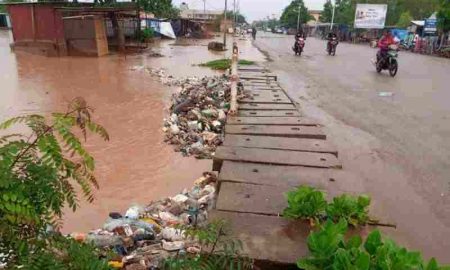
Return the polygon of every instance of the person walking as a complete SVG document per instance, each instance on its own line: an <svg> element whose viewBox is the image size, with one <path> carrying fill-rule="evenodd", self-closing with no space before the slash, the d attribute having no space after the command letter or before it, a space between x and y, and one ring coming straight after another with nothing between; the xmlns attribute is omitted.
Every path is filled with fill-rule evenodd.
<svg viewBox="0 0 450 270"><path fill-rule="evenodd" d="M256 27L252 27L252 34L253 40L257 40L256 39L257 30Z"/></svg>

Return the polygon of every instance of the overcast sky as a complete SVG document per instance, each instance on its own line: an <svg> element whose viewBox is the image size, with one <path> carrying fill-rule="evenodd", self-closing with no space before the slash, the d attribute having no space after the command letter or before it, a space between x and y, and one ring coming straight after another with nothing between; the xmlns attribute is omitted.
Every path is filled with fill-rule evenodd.
<svg viewBox="0 0 450 270"><path fill-rule="evenodd" d="M245 15L248 21L258 20L266 17L274 15L278 17L280 16L284 7L288 5L292 0L235 0L240 2L241 13ZM178 6L182 2L186 2L191 9L203 9L203 0L173 0L174 5ZM206 8L209 9L216 10L224 8L224 0L206 0ZM308 9L322 9L323 5L326 0L304 0L305 3ZM233 0L228 0L229 9L232 10Z"/></svg>

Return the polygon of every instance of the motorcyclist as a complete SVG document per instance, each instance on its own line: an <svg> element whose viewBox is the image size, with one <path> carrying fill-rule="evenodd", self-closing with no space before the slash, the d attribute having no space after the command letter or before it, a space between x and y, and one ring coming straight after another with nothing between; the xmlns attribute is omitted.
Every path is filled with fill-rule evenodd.
<svg viewBox="0 0 450 270"><path fill-rule="evenodd" d="M378 42L379 52L378 50L377 57L377 61L379 61L385 57L386 57L389 50L389 46L397 43L394 37L390 31L386 31Z"/></svg>
<svg viewBox="0 0 450 270"><path fill-rule="evenodd" d="M327 43L327 51L329 51L330 50L331 42L334 38L337 40L337 34L334 32L330 32L329 34L328 32L327 38L328 42Z"/></svg>
<svg viewBox="0 0 450 270"><path fill-rule="evenodd" d="M296 34L295 37L295 42L294 47L298 45L299 47L301 43L300 41L301 39L304 47L304 37L303 32L299 30Z"/></svg>

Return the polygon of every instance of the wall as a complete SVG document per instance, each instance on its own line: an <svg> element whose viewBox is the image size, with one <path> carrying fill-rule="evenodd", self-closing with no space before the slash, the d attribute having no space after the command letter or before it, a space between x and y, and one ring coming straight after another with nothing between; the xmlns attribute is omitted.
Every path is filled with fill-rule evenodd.
<svg viewBox="0 0 450 270"><path fill-rule="evenodd" d="M15 50L24 50L29 52L42 54L50 56L66 55L67 53L65 43L62 17L59 11L55 10L53 5L35 3L29 4L14 4L7 7L10 15L14 42L11 47Z"/></svg>
<svg viewBox="0 0 450 270"><path fill-rule="evenodd" d="M108 43L105 28L104 19L99 17L89 16L87 17L76 17L64 19L64 29L68 53L69 55L84 56L102 56L108 54Z"/></svg>

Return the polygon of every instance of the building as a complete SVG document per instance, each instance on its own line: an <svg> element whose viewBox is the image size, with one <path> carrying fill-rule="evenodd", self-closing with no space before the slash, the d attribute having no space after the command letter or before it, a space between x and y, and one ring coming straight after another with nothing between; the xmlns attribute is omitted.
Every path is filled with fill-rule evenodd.
<svg viewBox="0 0 450 270"><path fill-rule="evenodd" d="M219 19L220 19L223 14L223 11L204 10L186 9L185 8L180 11L180 17L183 19L187 19L202 22L213 22Z"/></svg>
<svg viewBox="0 0 450 270"><path fill-rule="evenodd" d="M307 23L313 22L318 23L320 18L320 16L322 12L321 10L308 10L309 15L311 15L314 19L311 20Z"/></svg>
<svg viewBox="0 0 450 270"><path fill-rule="evenodd" d="M125 40L127 36L135 34L139 26L137 9L134 3L122 4L116 7L97 7L90 3L81 3L77 4L65 2L24 2L22 3L9 3L5 4L11 18L13 39L11 46L12 50L20 50L50 56L82 55L97 56L108 54L110 46L116 46L120 50L125 48Z"/></svg>

